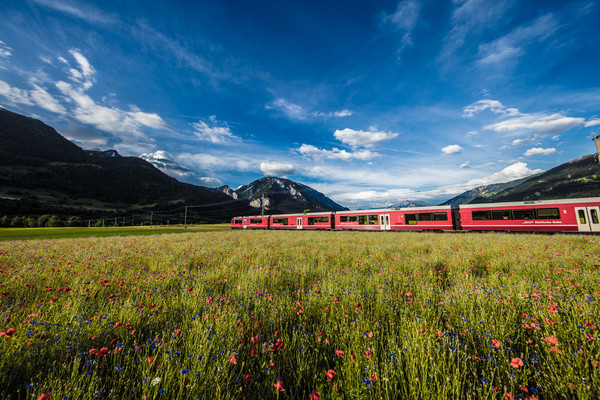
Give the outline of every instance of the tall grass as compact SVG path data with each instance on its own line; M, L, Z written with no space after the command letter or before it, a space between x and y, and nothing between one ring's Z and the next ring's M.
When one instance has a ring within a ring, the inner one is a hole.
M600 238L595 236L476 234L231 231L183 235L0 242L0 375L0 399L31 399L50 392L52 398L239 399L286 398L357 399L372 398L442 399L453 398L478 399L592 399L600 397L599 298Z

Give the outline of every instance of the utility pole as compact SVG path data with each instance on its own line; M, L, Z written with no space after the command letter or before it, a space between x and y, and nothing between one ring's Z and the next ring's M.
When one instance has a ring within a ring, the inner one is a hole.
M151 211L150 224L150 226L152 226L153 216L153 211Z
M597 151L597 157L599 164L600 162L600 139L599 141L600 135L595 135L593 139L595 142L596 147Z
M186 228L187 222L187 212L188 206L185 206L184 222L184 229Z

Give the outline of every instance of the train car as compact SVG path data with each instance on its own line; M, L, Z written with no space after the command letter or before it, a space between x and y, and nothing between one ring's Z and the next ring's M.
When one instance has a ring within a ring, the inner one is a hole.
M292 214L272 215L270 218L270 229L286 229L309 230L329 230L333 229L334 215L332 212L314 212L316 213L296 214Z
M386 209L355 211L346 211L336 212L335 217L335 230L368 230L372 231L379 230L424 230L447 231L453 230L452 211L450 206L433 206L429 207L419 207L395 209Z
M579 199L572 199L537 201L460 205L460 223L463 231L528 231L533 232L537 231L558 232L600 232L600 198L583 198Z
M245 217L236 217L232 219L231 224L231 229L269 229L269 216L247 216Z

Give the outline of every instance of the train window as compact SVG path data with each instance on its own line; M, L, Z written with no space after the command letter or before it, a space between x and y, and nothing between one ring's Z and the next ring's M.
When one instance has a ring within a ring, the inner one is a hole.
M448 214L445 212L435 212L437 213L433 213L433 220L436 221L447 221L448 219Z
M419 213L418 216L418 220L421 221L432 221L432 213Z
M491 213L491 220L508 220L512 219L511 216L511 210L492 210Z
M585 224L587 223L586 220L585 211L583 210L578 210L578 214L579 218L581 224Z
M472 214L472 219L475 220L489 220L490 218L489 213L486 209L485 211L473 211Z
M405 224L410 225L417 224L417 214L405 214Z
M537 218L540 219L560 219L560 213L558 208L544 208L542 209L537 209Z
M273 221L274 224L282 224L286 226L288 225L288 218L274 218Z
M313 225L316 223L328 223L329 221L329 217L327 216L323 216L325 217L308 217L308 225Z
M236 219L238 220L234 220L234 224L242 224L242 220Z
M360 225L377 225L378 223L378 216L376 215L359 215L358 217L358 221Z
M595 224L596 224L600 223L597 210L596 209L592 209L590 210L591 222Z
M250 219L250 223L253 224L259 224L263 223L263 219Z
M340 222L356 222L358 221L358 217L356 216L340 216Z
M535 210L533 209L517 209L513 210L513 216L515 220L522 220L535 219Z

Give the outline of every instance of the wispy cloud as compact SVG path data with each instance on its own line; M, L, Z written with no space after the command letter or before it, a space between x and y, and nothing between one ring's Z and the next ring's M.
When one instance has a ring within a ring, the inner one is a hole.
M208 77L213 84L223 80L232 78L232 74L222 68L217 68L210 59L204 55L216 52L218 47L215 43L210 46L203 46L201 41L195 44L202 46L202 51L199 52L186 46L179 41L170 37L155 29L146 22L140 22L139 24L132 27L132 32L139 42L146 46L155 50L157 55L169 59L175 59L179 64L192 69Z
M283 114L288 118L292 120L302 120L306 119L308 114L305 109L301 106L293 103L283 98L279 98L268 104L264 106L266 110L274 110L279 112Z
M398 4L394 14L385 14L382 19L383 24L394 26L393 29L401 33L401 43L397 51L400 54L405 48L413 45L412 34L418 20L420 8L419 2L415 0L401 0Z
M505 63L512 59L516 58L525 53L524 47L528 46L531 43L538 41L543 41L552 36L559 28L559 24L551 13L540 17L531 24L518 27L510 33L489 43L483 44L479 46L479 58L478 62L482 64L494 64Z
M33 2L44 7L52 9L68 15L85 21L91 24L100 24L102 25L115 23L118 19L114 15L108 14L97 8L81 2L74 3L69 1L49 0L33 0Z
M449 63L457 57L458 50L465 44L466 39L471 32L478 32L487 27L495 26L502 16L507 12L511 5L512 0L458 0L453 2L457 7L453 10L452 17L452 28L448 33L444 39L444 46L437 60L445 64Z

